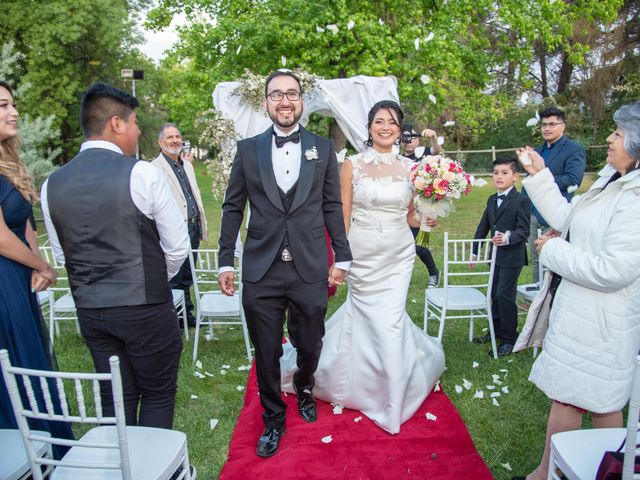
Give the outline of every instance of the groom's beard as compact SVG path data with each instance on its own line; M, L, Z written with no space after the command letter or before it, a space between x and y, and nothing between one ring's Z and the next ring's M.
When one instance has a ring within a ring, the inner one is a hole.
M298 122L301 117L302 113L302 108L296 112L295 104L292 108L294 112L290 115L286 115L278 114L278 109L269 109L267 113L269 117L273 122L277 126L284 129L289 128L293 126Z

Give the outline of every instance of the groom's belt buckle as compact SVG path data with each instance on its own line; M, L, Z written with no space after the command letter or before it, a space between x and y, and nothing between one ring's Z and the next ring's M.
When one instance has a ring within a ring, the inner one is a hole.
M282 250L281 257L282 261L286 262L290 262L293 261L293 258L287 248L285 248Z

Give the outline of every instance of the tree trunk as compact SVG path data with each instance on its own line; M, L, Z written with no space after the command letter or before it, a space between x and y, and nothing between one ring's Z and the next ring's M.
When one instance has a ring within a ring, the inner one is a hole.
M330 122L329 129L329 134L330 138L334 143L336 152L340 151L346 147L346 137L340 128L338 124L333 117Z
M574 65L570 62L569 57L566 52L562 52L562 64L559 73L557 92L558 94L562 93L566 90L570 83Z

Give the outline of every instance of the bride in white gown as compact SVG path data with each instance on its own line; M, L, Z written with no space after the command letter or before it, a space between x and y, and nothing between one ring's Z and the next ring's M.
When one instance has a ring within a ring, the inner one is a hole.
M405 307L414 263L415 247L409 225L418 226L413 213L412 190L408 174L411 162L391 151L400 134L403 113L395 102L384 101L376 103L369 113L368 123L371 147L366 151L347 159L342 167L341 180L343 209L353 260L347 279L349 291L345 302L326 323L322 351L315 376L314 397L352 409L359 410L387 432L394 434L399 432L401 424L411 418L432 390L444 369L444 355L441 345L415 325L406 312ZM292 378L296 368L296 350L287 342L281 361L283 391L293 392Z

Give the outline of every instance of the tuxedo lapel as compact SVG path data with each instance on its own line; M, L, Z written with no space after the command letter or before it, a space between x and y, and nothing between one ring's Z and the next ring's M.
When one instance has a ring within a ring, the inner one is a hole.
M494 205L496 209L496 216L495 218L497 222L497 220L507 208L509 203L512 201L515 196L517 192L515 188L515 187L510 190L508 195L503 199L501 204L499 208L497 206L497 194L496 196L496 200L494 201Z
M493 194L489 197L488 208L488 218L490 225L494 224L497 217L497 194Z
M295 194L291 205L290 212L293 212L297 208L302 205L307 198L311 190L314 176L315 164L321 161L321 159L309 160L306 157L305 152L312 149L316 146L313 135L300 126L301 138L301 153L300 170Z
M257 158L260 175L264 190L266 195L274 206L284 212L284 207L280 196L278 192L278 187L273 170L272 157L272 146L273 128L271 127L257 138Z

